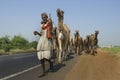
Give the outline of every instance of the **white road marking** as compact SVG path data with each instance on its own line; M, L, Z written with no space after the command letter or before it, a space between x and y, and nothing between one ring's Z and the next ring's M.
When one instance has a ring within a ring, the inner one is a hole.
M40 63L39 65L37 65L33 67L27 69L20 72L15 73L5 77L1 78L0 80L6 80L19 75L31 70L36 69L34 68L40 67Z

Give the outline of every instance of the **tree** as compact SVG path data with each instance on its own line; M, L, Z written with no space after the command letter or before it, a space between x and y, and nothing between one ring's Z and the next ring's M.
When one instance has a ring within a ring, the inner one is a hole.
M15 36L14 37L12 40L12 45L14 49L25 49L25 47L27 47L28 42L29 44L28 40L27 40L21 36L19 35Z
M33 41L28 44L29 48L33 48L36 49L37 47L37 41Z
M5 36L5 37L0 38L0 49L4 49L5 52L9 52L12 47L11 46L11 42L9 38L9 36Z

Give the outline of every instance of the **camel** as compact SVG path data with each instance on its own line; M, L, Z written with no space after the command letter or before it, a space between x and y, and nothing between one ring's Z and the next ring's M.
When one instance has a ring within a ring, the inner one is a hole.
M95 34L94 42L94 46L95 50L94 48L96 54L97 52L98 40L98 36L99 32L100 31L96 30L94 36Z
M87 35L85 39L84 40L84 51L85 53L89 53L89 39L90 35Z
M58 62L58 46L59 48L58 44L58 40L57 27L56 28L53 24L52 34L52 38L53 46L53 50L54 62L55 63L57 64Z
M66 24L63 23L63 20L64 20L64 11L63 11L58 8L56 11L57 12L57 17L58 17L58 37L59 35L63 35L61 37L64 37L61 39L61 38L58 38L58 40L59 42L58 43L59 44L59 63L61 63L61 61L67 58L68 55L69 44L70 44L70 30ZM62 57L61 56L62 56ZM62 58L62 59L61 59Z
M55 51L58 46L58 41L57 28L55 27L53 27L52 34L53 46L53 48Z
M97 37L99 33L100 32L96 30L95 33L95 35L94 44L96 48L98 44L98 38Z
M69 49L70 53L75 53L73 52L74 48L74 41L72 37L70 40L70 48Z
M83 41L81 36L80 35L78 30L74 31L77 32L73 35L75 36L74 39L75 52L79 55L82 51L83 47Z
M98 38L97 37L99 33L100 32L96 30L95 33L90 35L90 53L91 51L92 55L96 55L94 54L97 53Z

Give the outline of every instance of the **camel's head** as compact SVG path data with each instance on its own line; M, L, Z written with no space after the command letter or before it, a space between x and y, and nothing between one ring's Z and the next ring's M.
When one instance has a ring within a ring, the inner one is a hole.
M77 37L79 34L79 30L75 30L74 36Z
M60 8L59 7L56 11L58 14L60 12Z
M75 33L78 34L79 34L79 30L75 30Z
M61 8L59 8L55 11L57 12L57 16L60 17L62 16L63 18L64 13L65 12L59 9Z
M60 15L60 9L58 8L56 11L57 13L58 18Z
M96 29L95 34L99 34L99 31L97 30Z

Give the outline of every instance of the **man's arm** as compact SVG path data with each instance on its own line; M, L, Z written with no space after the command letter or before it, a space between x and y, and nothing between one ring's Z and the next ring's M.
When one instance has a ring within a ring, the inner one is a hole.
M41 33L40 33L36 31L33 32L34 35L38 35L41 36Z

